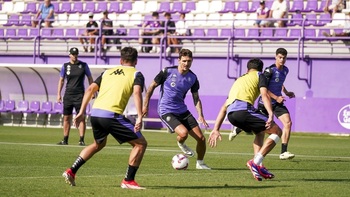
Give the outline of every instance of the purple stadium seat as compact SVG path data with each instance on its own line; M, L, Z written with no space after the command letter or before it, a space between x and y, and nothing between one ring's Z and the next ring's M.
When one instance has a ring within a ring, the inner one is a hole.
M193 38L191 39L205 39L203 38L205 35L205 29L201 28L195 28L194 27L192 36Z
M69 39L76 38L77 37L76 33L76 29L70 28L68 29L67 30L66 28L65 37Z
M257 12L256 11L260 6L260 1L258 0L253 0L250 8L248 12L251 13Z
M3 40L4 36L4 29L0 29L0 38L2 38Z
M324 39L328 38L324 35L323 31L324 32L328 34L330 34L330 29L326 28L327 29L320 28L322 29L319 29L317 37L320 38L326 38Z
M27 2L26 4L26 8L25 10L20 13L22 14L26 14L31 13L35 14L33 13L37 13L36 2Z
M29 102L25 100L22 100L17 103L17 107L12 112L17 113L21 113L25 112L24 113L28 111L29 107Z
M57 13L59 14L62 13L70 13L71 11L71 2L63 2L61 5L61 7Z
M128 32L127 36L126 36L121 39L126 40L138 40L139 38L139 28L130 28L128 31Z
M265 6L270 9L271 9L272 5L274 0L265 0Z
M241 12L245 12L249 11L249 6L248 1L240 1L239 0L238 5L235 11L233 11L237 13Z
M25 26L23 25L27 26L31 26L32 16L29 14L25 14L21 16L21 20L20 20L18 25L21 26Z
M5 38L10 39L16 39L17 37L16 29L17 30L16 28L7 28L5 34Z
M301 29L290 29L288 38L285 39L289 40L293 40L298 39L301 37Z
M306 40L315 40L316 36L316 30L313 28L308 28L304 30L304 36Z
M119 12L117 13L124 13L130 10L132 10L132 2L128 1L124 2L123 2Z
M98 13L103 12L109 9L107 9L107 3L109 2L99 2L97 5L97 9L96 7L95 13Z
M315 13L309 13L305 15L306 20L305 22L305 26L316 25L317 21L317 17Z
M208 29L207 32L206 37L208 37L210 39L217 39L219 35L218 30L217 28L213 29Z
M304 10L304 0L293 0L292 5L292 7L288 10L291 12L305 11Z
M0 112L5 112L5 101L4 100L0 100Z
M314 26L322 26L326 25L326 24L331 22L331 15L328 13L321 13L317 22Z
M315 11L313 12L318 12L318 0L308 0L304 10L306 12L310 12Z
M326 5L326 0L321 0L321 3L317 10L314 12L324 12L324 10L323 10Z
M228 38L232 37L232 29L230 28L223 28L225 29L221 29L221 31L219 37L224 38Z
M110 5L108 12L111 13L118 13L120 10L120 3L118 2L111 2Z
M161 1L158 12L161 13L166 12L170 12L171 11L170 8L170 2L166 1L162 2Z
M271 28L263 28L261 29L260 38L267 39L272 39L273 35L273 29Z
M235 10L235 2L233 1L226 1L224 7L221 11L218 12L221 13L235 12L236 8Z
M285 28L277 28L276 27L274 36L273 40L278 40L285 39L287 36L288 30Z
M60 8L59 4L60 6L59 2L51 2L51 3L54 7L54 13L59 13Z
M73 7L70 13L82 13L83 11L83 2L74 2Z
M63 103L59 102L54 102L52 110L48 113L52 114L63 114Z
M45 101L47 102L43 102L41 108L38 112L40 114L49 114L52 110L52 102L50 101Z
M183 3L180 1L176 1L174 2L173 3L172 8L170 12L170 13L174 13L179 12L180 14L183 10Z
M62 28L54 28L52 33L52 37L54 37L58 39L62 39L61 40L65 39L64 34L64 29Z
M188 13L194 10L196 10L196 2L192 1L187 1L185 5L185 7L181 13Z
M85 6L85 11L84 9L83 13L94 12L95 12L95 2L87 2Z
M39 36L39 30L36 28L30 28L29 31L29 37L34 38L38 36Z
M243 29L239 28L235 28L237 29L234 29L234 38L237 39L245 39L246 37L245 29L241 28Z
M7 23L2 26L7 26L18 25L19 23L19 15L15 14L13 14L9 16Z
M303 21L303 15L300 13L297 13L293 14L290 22L286 24L288 25L286 26L293 26L297 25L301 26Z
M259 35L259 29L257 28L252 28L248 30L247 38L248 37L249 38L258 39Z
M27 39L28 37L28 29L26 28L20 28L19 30L18 28L17 36L22 39Z
M31 101L29 107L29 109L25 112L30 113L37 113L40 109L40 102L38 101Z
M1 112L11 112L15 110L15 101L13 100L6 100L4 101L3 102L3 110L2 108Z

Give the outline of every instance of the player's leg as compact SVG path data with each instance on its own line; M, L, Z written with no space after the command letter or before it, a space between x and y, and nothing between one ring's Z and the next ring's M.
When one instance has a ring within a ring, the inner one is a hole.
M84 113L84 121L80 121L79 125L78 126L80 140L79 138L79 145L84 146L85 144L84 140L86 129L85 112ZM74 99L75 99L74 106L76 112L79 113L80 111L80 109L82 101L84 95L82 94L80 95L76 95Z
M72 114L74 105L73 101L68 97L70 96L64 96L63 101L63 140L56 144L61 145L68 145L68 140L70 132L72 118Z
M282 141L281 148L281 152L280 159L284 160L287 159L291 159L295 157L295 155L289 152L288 151L288 145L290 137L291 131L291 127L292 123L291 121L290 114L288 113L286 113L282 115L277 118L282 122L283 126L282 132L281 143Z

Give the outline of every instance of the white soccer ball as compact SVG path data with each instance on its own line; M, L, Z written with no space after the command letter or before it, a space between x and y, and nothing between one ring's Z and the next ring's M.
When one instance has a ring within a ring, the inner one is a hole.
M189 160L186 155L180 154L175 155L172 159L172 167L176 170L186 170L189 164Z

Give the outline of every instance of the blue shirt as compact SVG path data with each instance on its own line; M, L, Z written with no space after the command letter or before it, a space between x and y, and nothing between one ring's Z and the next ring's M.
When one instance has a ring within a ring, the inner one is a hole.
M54 10L54 8L53 4L50 4L47 8L44 3L42 4L41 4L39 9L41 12L41 19L46 19L49 14L51 10ZM54 13L50 18L50 19L54 19Z
M271 92L277 96L282 96L282 87L286 78L288 73L289 73L289 69L285 66L282 67L282 70L279 70L276 66L275 64L274 64L269 67L265 69L264 73L267 77L269 80L268 87L267 89ZM272 105L273 104L277 103L275 102L277 101L271 98ZM263 103L261 99L259 99L259 103Z
M191 90L191 93L196 93L199 89L199 82L196 75L190 70L190 71L183 75L179 73L177 65L173 67L168 67L159 72L159 74L155 77L154 81L161 86L160 93L160 97L158 105L158 111L159 115L163 115L168 113L179 114L185 113L188 109L184 102L185 97L188 91Z

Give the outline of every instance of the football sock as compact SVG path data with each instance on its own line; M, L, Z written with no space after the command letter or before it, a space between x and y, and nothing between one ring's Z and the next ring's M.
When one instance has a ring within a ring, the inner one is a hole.
M197 164L201 165L204 164L203 160L197 160Z
M237 127L236 130L237 135L243 131L243 130Z
M262 162L264 158L260 152L256 154L253 161L255 161L253 162L259 166L263 165L262 164Z
M66 143L68 143L68 136L64 136L63 141Z
M84 142L84 136L80 136L80 142Z
M282 143L281 150L281 154L285 152L287 152L287 148L288 144Z
M131 181L135 179L135 176L137 171L139 167L137 166L133 166L129 165L127 169L127 171L125 177L125 181Z
M83 158L79 156L73 164L71 168L72 172L75 174L78 170L85 162L85 160Z

